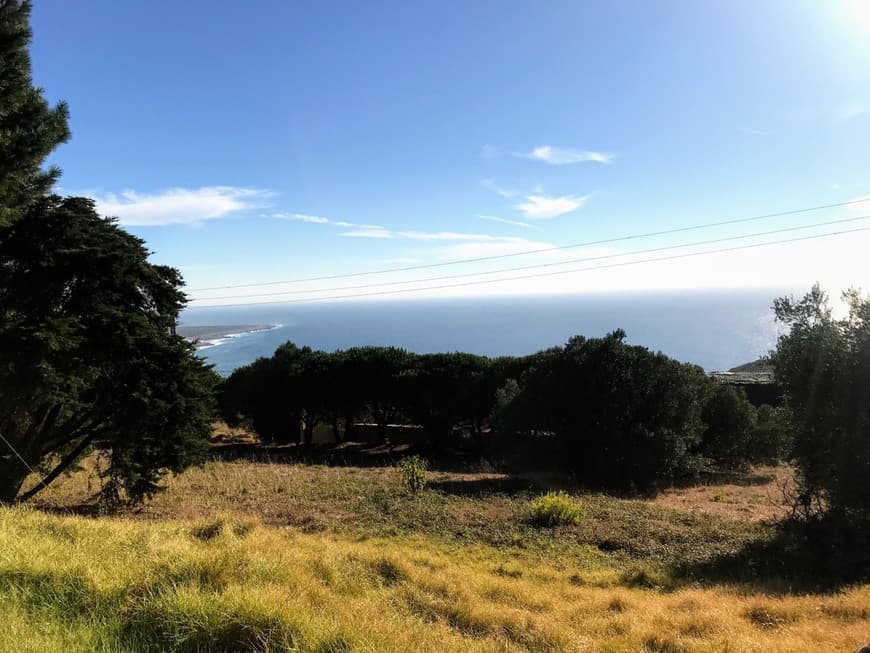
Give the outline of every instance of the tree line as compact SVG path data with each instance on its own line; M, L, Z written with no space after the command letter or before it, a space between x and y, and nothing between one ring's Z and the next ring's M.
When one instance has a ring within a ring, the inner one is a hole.
M581 479L612 485L644 487L712 465L734 467L787 456L787 432L774 424L779 414L769 407L757 412L741 389L711 380L700 367L680 362L640 346L627 344L625 332L615 331L603 338L574 337L563 347L552 348L528 356L491 358L467 353L415 354L396 347L359 347L329 353L285 342L271 357L264 357L235 371L219 388L219 402L224 419L231 424L247 423L266 441L311 444L314 427L319 423L330 424L336 442L351 434L356 421L376 423L382 443L387 443L390 423L420 425L427 441L443 448L497 446L499 437L535 441L559 454L553 458Z

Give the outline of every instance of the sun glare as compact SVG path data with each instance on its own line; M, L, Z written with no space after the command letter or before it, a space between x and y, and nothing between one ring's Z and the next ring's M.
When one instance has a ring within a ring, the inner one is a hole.
M870 0L844 0L845 13L847 18L854 27L866 32L870 33Z

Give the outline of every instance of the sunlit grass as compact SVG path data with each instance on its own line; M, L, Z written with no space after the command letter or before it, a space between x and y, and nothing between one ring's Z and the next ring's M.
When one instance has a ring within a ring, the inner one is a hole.
M318 465L213 461L167 480L167 489L140 508L123 510L122 515L148 519L211 520L222 515L255 517L267 525L294 527L305 532L323 532L354 536L420 535L448 542L479 543L522 551L531 556L585 555L594 559L601 557L651 561L658 564L700 561L737 551L748 541L765 536L766 527L756 523L661 507L647 500L618 498L597 493L575 491L560 496L563 501L582 503L584 518L563 520L543 529L530 518L533 504L547 492L530 481L491 472L427 472L428 486L411 500L399 470L391 467L331 467ZM92 505L99 481L88 471L89 461L85 470L58 481L36 497L35 506L54 511L79 511Z
M265 526L254 520L222 516L207 520L151 523L124 519L59 517L22 509L0 509L0 650L5 651L458 651L850 651L868 635L870 587L855 587L834 595L766 596L738 588L658 587L640 582L624 570L582 555L547 559L484 545L451 543L419 535L370 538Z

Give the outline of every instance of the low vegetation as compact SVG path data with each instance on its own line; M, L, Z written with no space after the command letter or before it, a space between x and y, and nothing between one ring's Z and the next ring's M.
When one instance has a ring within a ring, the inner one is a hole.
M534 524L544 526L577 525L582 521L585 515L585 510L579 501L563 491L549 492L531 501L529 508L529 521Z
M870 587L849 585L834 593L793 595L773 585L733 584L680 576L674 564L690 551L713 560L736 541L763 538L767 530L729 519L660 508L649 502L588 495L582 498L588 516L582 522L542 530L526 523L531 493L524 491L461 497L426 489L416 498L392 491L395 503L384 503L386 491L402 487L396 471L214 462L173 479L165 493L138 513L95 519L59 516L21 508L0 511L0 651L349 651L765 651L854 651L870 628ZM75 476L53 489L55 501L72 498ZM433 485L459 477L433 471ZM365 498L344 506L358 492ZM239 506L226 495L238 493Z
M425 488L428 479L427 475L428 463L426 460L418 455L414 455L402 459L399 464L399 468L401 472L403 485L409 493L416 496Z

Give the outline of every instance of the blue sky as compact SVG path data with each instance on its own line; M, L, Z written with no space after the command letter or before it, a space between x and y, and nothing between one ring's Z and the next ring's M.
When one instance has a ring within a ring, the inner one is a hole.
M163 5L143 2L36 0L33 15L33 75L51 100L69 101L73 138L52 157L63 169L60 192L90 195L154 250L154 260L180 267L199 305L324 297L365 292L333 289L388 281L405 296L574 292L659 288L800 285L819 279L834 287L870 284L862 257L870 244L869 232L793 244L600 270L425 291L427 278L484 272L487 280L521 275L498 270L547 263L552 271L586 266L571 261L607 256L616 263L646 258L635 251L870 214L870 203L719 229L498 260L349 279L212 291L205 288L412 266L547 248L870 196L870 1L587 2L386 2L188 1ZM799 237L834 230L822 227L790 234ZM870 226L869 220L849 223L842 229ZM730 244L763 242L761 236Z

